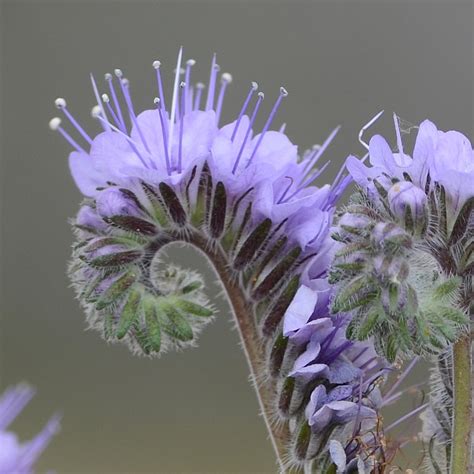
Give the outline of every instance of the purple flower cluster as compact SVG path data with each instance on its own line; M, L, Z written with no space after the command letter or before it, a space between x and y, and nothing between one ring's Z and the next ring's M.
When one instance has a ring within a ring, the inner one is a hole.
M326 167L317 168L318 161L333 139L338 129L334 130L324 143L299 158L297 149L283 132L270 129L282 100L288 95L283 86L259 134L254 132L254 124L263 103L264 95L256 83L252 84L236 120L226 125L219 125L226 90L232 79L229 73L222 74L218 85L219 67L214 56L211 67L207 97L203 97L203 83L191 84L191 74L195 61L189 59L182 70L182 52L180 50L170 107L163 93L163 82L158 61L152 63L156 71L158 96L155 100L156 108L136 114L128 82L120 69L115 69L115 78L109 73L105 77L109 93L100 97L95 81L91 76L97 102L92 113L105 130L92 139L70 112L64 99L56 99L56 105L76 130L83 144L75 140L62 126L58 117L51 120L49 127L60 132L75 150L69 156L70 170L78 188L86 196L101 200L101 209L116 212L120 196L112 193L103 194L102 190L110 183L133 188L133 183L140 179L152 185L167 184L177 191L183 191L191 173L196 169L198 175L204 165L209 167L213 180L223 182L228 197L239 197L252 188L254 194L253 219L269 218L276 223L284 221L290 236L303 247L317 242L314 230L329 224L333 206L350 180L340 174L333 184L318 188L312 184ZM192 205L196 198L197 190L193 186L188 192ZM248 110L254 100L253 111ZM82 214L91 213L83 209Z
M308 387L313 387L305 411L306 421L314 434L319 434L338 425L347 425L371 419L375 422L378 407L374 403L374 383L385 376L387 368L385 361L377 355L370 341L363 342L349 341L345 335L349 317L345 315L331 316L328 309L331 288L323 289L321 279L317 284L320 290L314 290L304 285L300 287L285 315L283 334L289 338L289 343L299 355L294 362L288 376L294 378L299 391L306 392Z
M468 138L459 132L455 131L442 132L431 122L426 120L420 124L412 157L404 151L401 134L397 120L395 120L398 152L393 152L385 139L379 135L373 136L369 144L368 150L371 167L366 166L354 156L348 157L346 165L355 182L373 197L377 195L374 183L376 179L389 193L388 197L392 211L397 215L404 213L404 209L409 206L415 216L423 212L426 202L425 191L429 190L432 183L438 183L444 187L448 198L448 204L454 214L459 211L468 199L474 197L474 151ZM393 183L394 178L402 183Z
M58 417L53 417L38 435L30 441L21 444L14 433L7 431L8 427L33 397L35 391L25 385L20 385L8 389L0 398L0 473L30 474L34 472L34 466L40 456L49 443L52 437L56 434L59 429L59 421Z

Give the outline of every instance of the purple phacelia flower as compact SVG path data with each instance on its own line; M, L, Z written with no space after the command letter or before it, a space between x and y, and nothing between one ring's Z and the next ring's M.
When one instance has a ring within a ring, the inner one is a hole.
M41 432L28 442L20 443L16 435L6 430L9 426L34 396L34 390L26 385L20 385L7 389L0 399L0 473L31 474L34 472L34 467L38 459L46 448L52 437L59 431L59 419L56 415L48 422Z
M449 205L454 213L460 210L466 201L474 196L474 151L468 138L459 132L453 131L444 132L437 129L433 123L427 120L420 124L412 157L404 151L398 121L395 116L398 153L392 151L386 140L381 135L376 135L369 141L368 152L371 167L367 167L359 160L353 156L348 157L346 165L355 182L373 196L377 194L374 184L375 179L388 191L392 184L393 179L400 181L408 180L415 186L423 191L430 188L430 184L438 183L444 187L448 198ZM412 189L413 206L419 205L421 193Z
M375 384L384 379L389 366L382 358L378 356L371 341L361 342L347 340L346 331L351 315L340 314L336 316L330 314L329 307L333 292L327 280L327 276L324 272L312 281L306 276L311 287L301 284L285 314L283 329L283 334L288 340L282 369L287 371L287 377L282 386L279 406L283 414L295 420L295 441L293 447L294 462L303 464L311 460L322 463L328 451L328 438L332 437L346 443L352 433L363 425L365 430L375 426L379 407L376 401L381 397ZM297 421L302 409L304 413L304 419ZM325 269L319 266L320 272Z
M90 136L72 115L64 99L56 99L56 105L77 132L77 142L62 125L58 117L51 121L51 128L58 131L75 149L69 156L71 173L77 186L86 198L74 223L79 241L71 273L79 297L86 309L90 326L99 328L107 339L124 339L138 352L155 353L170 345L181 348L195 343L196 329L212 319L180 314L181 308L208 303L200 290L200 280L191 284L192 292L176 278L183 276L179 271L166 273L173 283L157 282L157 268L162 264L156 256L162 247L175 240L189 241L204 251L220 247L225 253L228 268L235 272L254 270L255 274L245 291L256 301L283 289L293 274L301 273L302 283L309 279L317 286L315 273L326 259L335 202L351 180L341 172L331 185L315 186L314 181L328 166L319 167L319 161L339 130L335 128L321 146L316 146L301 157L281 126L280 131L271 129L287 91L282 87L259 133L255 131L255 122L263 107L264 96L256 83L252 83L235 120L222 126L220 120L225 94L232 77L226 73L220 75L215 56L212 61L207 94L203 97L203 84L193 85L191 79L193 60L186 61L183 81L181 75L182 52L180 49L171 100L164 96L160 62L153 63L156 72L158 97L154 109L137 113L133 103L129 82L118 69L105 77L108 93L100 96L95 79L91 78L97 103L92 114L104 129L95 137ZM176 315L176 298L186 300Z
M405 221L408 211L418 228L423 228L427 218L427 197L424 191L409 181L401 181L392 185L388 192L387 197L390 209L396 218L400 221Z

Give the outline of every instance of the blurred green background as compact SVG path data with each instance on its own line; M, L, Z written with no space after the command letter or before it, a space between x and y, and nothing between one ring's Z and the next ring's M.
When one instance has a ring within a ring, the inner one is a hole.
M343 130L326 155L332 164L320 181L331 180L349 153L363 153L356 136L360 127L382 108L388 112L372 131L383 131L393 137L391 111L416 124L428 116L443 129L454 128L471 135L473 122L473 3L452 1L226 1L85 2L5 1L1 4L1 152L2 277L0 343L1 389L24 379L39 389L36 398L12 427L25 439L33 435L56 409L64 414L62 431L40 461L40 473L52 468L59 473L232 473L275 472L273 456L248 378L247 369L227 307L203 259L190 250L173 250L181 264L203 270L209 283L209 293L219 309L217 321L205 330L198 348L152 361L132 357L124 346L107 346L96 333L85 331L84 318L65 274L72 238L67 219L75 214L81 198L69 175L67 161L68 146L48 129L48 121L56 112L52 101L58 96L66 97L71 109L92 131L96 125L88 118L93 101L88 75L92 71L99 77L119 66L130 79L137 109L151 106L156 92L152 60L161 59L168 93L178 47L184 45L186 58L197 58L196 79L206 80L212 52L217 52L222 70L231 72L235 79L228 92L223 118L230 121L236 115L251 80L257 81L268 96L265 107L268 112L281 84L290 92L278 117L288 123L287 132L301 150L323 140L338 123ZM418 446L412 445L399 457L416 463ZM411 377L418 381L428 375L424 366ZM404 410L414 404L407 399Z

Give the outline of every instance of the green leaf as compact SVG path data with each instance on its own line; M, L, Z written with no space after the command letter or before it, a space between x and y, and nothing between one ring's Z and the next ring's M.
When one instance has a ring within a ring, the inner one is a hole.
M123 308L118 325L116 333L116 338L121 339L126 335L130 328L139 317L139 312L141 301L141 293L137 290L131 290L129 293L128 298Z

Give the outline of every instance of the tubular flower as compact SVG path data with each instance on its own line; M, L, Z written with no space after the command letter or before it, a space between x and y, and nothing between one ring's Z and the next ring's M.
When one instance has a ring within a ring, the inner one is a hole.
M287 91L282 87L260 133L254 132L255 121L265 98L253 82L233 123L220 126L224 97L232 76L224 72L218 80L219 67L213 57L206 98L203 84L192 85L191 74L195 61L189 59L182 70L182 54L180 50L171 101L164 97L160 61L153 62L156 73L158 94L154 109L137 114L132 99L129 82L119 69L105 76L108 92L100 95L95 79L91 76L96 102L92 113L104 130L92 139L71 113L64 99L56 99L56 105L77 132L78 141L62 127L60 118L53 118L49 125L64 137L74 149L69 157L71 175L85 199L73 224L77 237L70 274L79 299L86 310L89 324L102 332L108 341L125 340L134 352L150 355L194 344L199 330L211 320L213 312L202 290L202 281L198 274L167 266L159 259L162 248L173 242L187 242L202 250L213 262L221 276L225 271L230 282L239 277L252 304L264 300L262 319L270 319L271 325L278 324L296 289L295 283L310 258L320 251L331 223L335 202L350 180L340 174L333 184L318 188L312 184L325 167L317 168L317 163L337 132L333 131L325 142L299 158L297 149L283 132L270 129ZM277 300L277 309L270 302L270 297Z
M29 402L32 398L34 394L34 390L25 385L18 385L18 386L10 388L0 397L0 473L4 474L8 473L27 474L34 472L34 466L51 439L59 429L59 421L58 417L53 417L46 425L41 432L28 442L20 443L17 437L14 433L7 431L7 428Z

